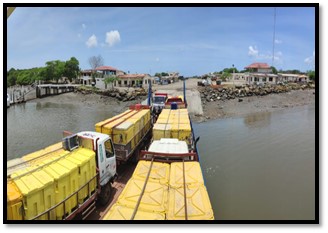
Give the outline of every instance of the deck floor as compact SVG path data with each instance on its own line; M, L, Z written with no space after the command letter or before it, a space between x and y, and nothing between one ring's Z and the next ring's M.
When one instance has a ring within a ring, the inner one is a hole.
M128 182L132 175L136 166L136 164L127 163L127 164L120 165L117 172L119 176L112 186L113 188L112 190L111 199L108 205L104 206L99 206L99 203L97 206L96 210L92 213L90 214L86 220L101 220L104 216L109 210L112 206L114 204L115 204L119 196L123 190L127 182Z

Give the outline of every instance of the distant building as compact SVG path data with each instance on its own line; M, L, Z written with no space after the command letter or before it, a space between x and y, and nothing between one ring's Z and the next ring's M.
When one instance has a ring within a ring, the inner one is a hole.
M78 77L80 83L84 85L93 85L93 78L92 78L94 75L95 79L94 86L101 89L106 89L106 86L104 82L104 79L107 77L114 75L114 76L123 75L126 73L113 67L109 66L100 66L93 70L92 69L86 70L81 71L81 73L80 77Z
M245 67L245 69L249 70L250 73L272 73L272 70L270 66L266 63L253 63Z
M243 84L247 83L248 84L252 84L256 83L258 84L265 83L276 84L279 82L308 82L309 80L308 76L307 76L303 74L283 74L279 73L277 74L273 74L272 71L271 67L266 63L252 63L252 64L245 67L248 71L249 72L241 73L233 73L230 79L230 81L237 83Z
M167 84L179 81L179 72L168 72L168 76L163 76L162 75L161 80L162 85L163 83Z
M153 85L155 82L155 78L150 76L149 74L125 74L123 75L119 75L117 76L119 80L118 80L114 83L114 87L142 87L147 88L150 81Z

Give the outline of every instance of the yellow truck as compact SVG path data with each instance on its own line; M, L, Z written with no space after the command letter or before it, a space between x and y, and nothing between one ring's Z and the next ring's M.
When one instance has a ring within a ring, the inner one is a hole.
M137 106L121 114L96 125L96 132L84 131L64 137L61 143L55 144L46 148L7 162L7 221L16 220L67 220L75 218L80 219L86 219L95 209L96 201L103 205L107 204L111 196L112 184L117 176L116 171L119 162L126 161L141 150L148 143L147 138L151 133L151 127L150 110Z

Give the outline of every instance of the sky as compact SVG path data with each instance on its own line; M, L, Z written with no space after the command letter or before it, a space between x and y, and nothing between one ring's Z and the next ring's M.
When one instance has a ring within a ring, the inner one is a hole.
M7 22L7 71L11 68L21 69L45 66L46 61L59 60L65 61L73 57L78 58L82 70L91 68L88 59L92 56L102 55L104 61L104 65L111 66L123 71L133 73L148 73L153 75L157 72L178 72L184 76L200 75L217 71L234 66L239 70L254 62L264 62L274 66L279 70L296 69L303 71L314 69L315 41L315 9L310 7L276 7L276 15L274 49L274 59L273 64L274 7L268 7L144 7L67 7L61 8L47 7L17 7Z

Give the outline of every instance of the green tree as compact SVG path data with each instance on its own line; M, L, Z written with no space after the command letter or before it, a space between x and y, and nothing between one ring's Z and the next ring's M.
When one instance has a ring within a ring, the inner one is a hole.
M64 70L63 72L64 76L66 76L71 82L76 79L80 70L79 66L79 62L75 57L71 57L70 60L66 61L64 66Z
M220 72L223 73L231 73L229 74L234 73L238 73L238 69L234 67L232 68L225 68Z
M315 81L315 71L310 70L310 71L307 72L307 76L308 75L310 80Z
M230 74L232 73L227 72L223 72L221 75L221 79L224 81L228 80L232 75Z
M12 68L8 71L7 72L7 87L9 87L15 85L17 80L18 72L19 71L17 71L13 68Z
M155 73L154 77L155 76L160 77L162 76L161 73Z
M273 66L269 67L272 69L272 73L275 74L279 73L278 72L277 69Z
M113 75L109 76L104 79L104 82L106 86L105 88L107 89L107 84L111 84L111 89L115 88L113 86L113 84L114 82L119 80L117 76Z
M50 61L46 62L46 65L45 70L43 74L45 78L46 81L50 81L53 80L57 82L57 84L59 80L62 76L63 78L65 67L65 62L59 61L60 60L56 60L54 61Z

